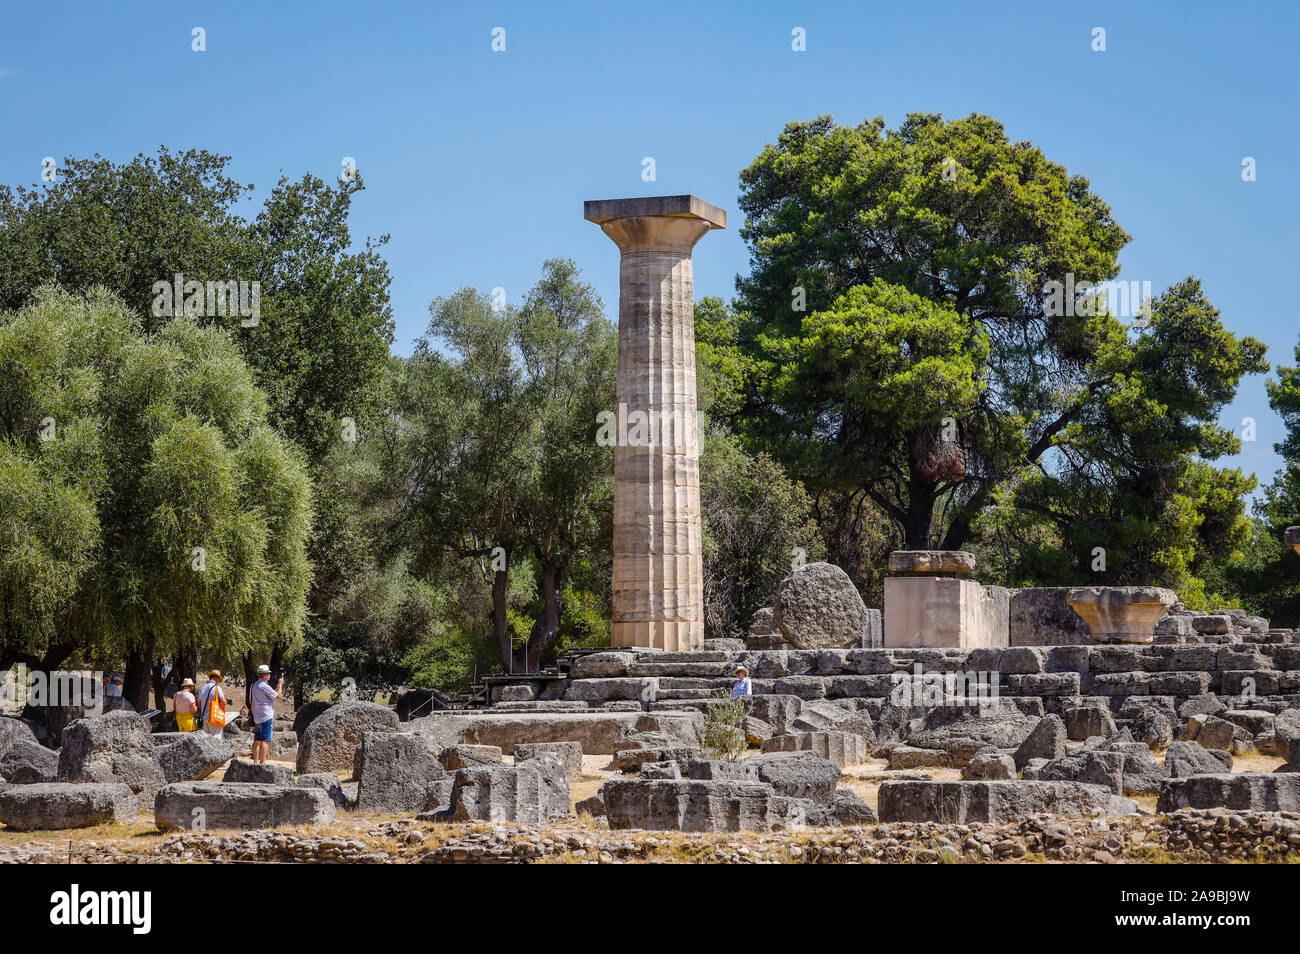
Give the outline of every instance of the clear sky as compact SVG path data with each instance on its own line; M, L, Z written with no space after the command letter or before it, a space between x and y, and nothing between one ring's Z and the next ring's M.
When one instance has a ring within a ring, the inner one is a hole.
M1300 4L1180 2L776 3L746 2L557 3L126 2L9 3L0 32L0 182L35 183L45 156L102 154L119 161L160 146L204 148L232 156L234 178L257 185L258 204L280 173L336 175L352 156L368 188L354 203L353 236L388 234L398 350L405 353L426 324L428 300L467 284L521 298L547 256L575 258L616 313L617 250L582 214L583 199L690 192L732 212L731 229L708 235L695 250L696 294L730 296L749 259L738 234L737 174L789 122L828 113L844 124L881 115L893 128L910 112L988 113L1070 170L1087 176L1133 239L1122 255L1123 279L1150 282L1156 293L1189 273L1199 277L1230 328L1265 340L1272 363L1292 363L1300 322L1284 291L1297 261L1296 211L1300 157L1295 110ZM1249 379L1222 420L1239 430L1244 416L1257 419L1257 437L1239 461L1266 482L1279 465L1280 420L1267 407L1262 378ZM1243 158L1256 159L1257 180L1242 181ZM643 158L655 159L656 182L642 181ZM206 52L192 51L193 28L205 30ZM806 51L792 50L792 30L805 30ZM505 52L491 49L496 27L505 29ZM1105 52L1093 51L1095 27L1105 29Z

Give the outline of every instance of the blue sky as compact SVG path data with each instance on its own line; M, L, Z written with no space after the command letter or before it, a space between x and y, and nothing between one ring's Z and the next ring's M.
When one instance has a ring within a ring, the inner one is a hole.
M102 154L118 161L159 147L201 147L232 156L235 178L256 184L258 203L280 173L334 175L353 156L368 188L354 204L353 235L389 233L398 350L405 353L426 324L428 299L466 285L505 288L512 301L521 297L548 256L572 256L599 289L612 316L617 304L617 251L582 215L583 199L691 192L730 211L732 228L703 239L695 254L696 293L730 296L749 259L738 233L737 174L789 122L828 112L845 124L880 115L894 128L908 112L987 113L1090 181L1134 239L1122 255L1123 279L1151 282L1156 292L1190 273L1200 278L1231 329L1263 339L1272 362L1292 363L1300 323L1284 291L1297 260L1297 5L1180 3L764 3L547 4L114 2L9 5L0 42L0 182L34 183L45 156ZM1259 423L1239 462L1267 482L1280 462L1271 449L1282 433L1259 378L1248 380L1222 420L1236 428L1247 415ZM1257 181L1243 183L1240 164L1247 155L1257 162ZM191 50L192 28L206 30L206 52ZM1106 52L1092 51L1094 27L1106 29ZM641 180L645 156L655 158L657 181ZM806 30L806 52L790 49L795 27ZM506 51L491 50L493 28L505 28Z

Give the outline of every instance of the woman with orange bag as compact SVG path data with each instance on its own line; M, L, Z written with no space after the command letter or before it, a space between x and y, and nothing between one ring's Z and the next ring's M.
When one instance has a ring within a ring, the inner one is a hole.
M204 733L221 738L226 722L226 708L227 702L221 687L222 673L215 669L208 674L209 680L201 694L198 707Z

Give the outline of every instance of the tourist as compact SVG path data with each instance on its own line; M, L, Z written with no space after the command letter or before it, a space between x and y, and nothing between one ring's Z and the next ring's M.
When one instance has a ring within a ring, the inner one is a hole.
M180 689L174 695L174 709L176 716L177 729L181 732L193 732L196 727L195 715L197 711L197 702L193 692L195 684L193 679L187 678L182 681Z
M118 675L114 675L106 678L104 689L105 697L122 697L122 691L123 677Z
M199 701L199 711L203 732L221 738L226 722L226 712L227 700L221 687L222 673L215 669L209 672L209 682L204 686Z
M731 698L734 699L752 696L752 686L748 671L744 666L737 666L734 670L734 674L736 678L733 688Z
M255 764L264 764L268 757L274 719L274 701L281 696L284 681L282 676L275 688L270 687L271 669L264 664L259 666L257 672L258 678L251 688L249 701L251 708L253 724L253 740L252 753Z

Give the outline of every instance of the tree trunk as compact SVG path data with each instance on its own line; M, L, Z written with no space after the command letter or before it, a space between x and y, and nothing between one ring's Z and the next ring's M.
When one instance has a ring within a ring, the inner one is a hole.
M507 602L508 588L508 569L502 568L494 572L492 588L492 611L493 635L503 664L508 672L516 672L514 653L510 636Z
M124 673L123 697L137 712L149 708L149 694L153 683L152 670L152 641L147 645L136 648L127 655Z
M542 572L541 588L544 599L544 607L542 615L534 622L526 649L525 672L537 672L540 668L540 660L544 652L557 637L560 619L562 583L560 572L553 568L545 568Z

